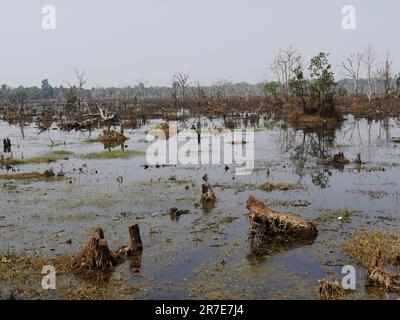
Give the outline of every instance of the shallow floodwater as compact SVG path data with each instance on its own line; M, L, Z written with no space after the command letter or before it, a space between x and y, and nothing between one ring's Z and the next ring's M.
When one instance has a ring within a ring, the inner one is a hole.
M102 143L87 143L86 138L99 136L101 129L91 132L61 131L55 124L48 130L40 133L35 124L22 127L0 121L0 138L10 137L14 157L28 157L46 154L57 149L74 152L54 163L32 164L15 167L20 172L41 171L51 168L56 172L65 172L65 179L54 181L18 181L0 180L0 252L9 251L31 255L55 256L61 254L79 252L95 227L103 227L109 246L114 249L128 242L127 224L139 223L144 247L140 262L133 267L129 261L117 267L111 277L123 279L130 286L139 288L134 298L140 299L233 298L266 299L314 299L318 288L318 279L325 278L331 273L333 278L341 280L341 266L353 263L342 253L341 246L354 231L364 229L399 230L399 208L400 146L392 142L392 138L400 136L399 122L395 119L379 122L349 119L340 128L317 133L310 130L296 130L282 123L262 119L255 130L255 169L251 174L243 176L234 175L234 164L226 172L225 165L176 165L145 168L146 158L140 155L129 159L90 160L81 158L81 154L105 150ZM327 213L345 209L360 211L348 222L338 221L318 223L319 236L312 244L280 248L262 240L249 238L246 200L251 194L267 203L274 209L312 219ZM125 129L124 133L129 139L123 147L127 150L146 150L151 143L145 141L146 131L162 120L152 120L139 129ZM202 176L207 174L218 199L214 208L204 208L200 201ZM295 183L302 186L301 190L263 192L255 185L268 181ZM342 168L327 166L321 160L322 155L328 156L341 151L352 162ZM357 291L348 298L370 298L363 285L364 273L358 267ZM173 207L191 212L175 220L170 217L168 210ZM217 128L222 126L222 121L202 119L202 128ZM360 166L353 163L358 152L365 164ZM184 125L189 126L198 122L194 119ZM0 168L0 174L7 172L6 168Z

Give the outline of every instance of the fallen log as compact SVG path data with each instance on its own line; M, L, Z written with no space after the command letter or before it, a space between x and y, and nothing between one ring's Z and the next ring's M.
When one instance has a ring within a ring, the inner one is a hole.
M250 196L247 201L246 206L249 211L249 216L251 223L250 227L254 230L256 228L262 231L263 234L283 234L303 238L314 238L318 235L317 229L314 223L302 219L289 214L276 212L267 207L264 203L252 196Z

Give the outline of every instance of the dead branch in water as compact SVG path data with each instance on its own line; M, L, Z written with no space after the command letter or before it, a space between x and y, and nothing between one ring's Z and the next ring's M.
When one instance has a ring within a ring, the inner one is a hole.
M257 227L264 234L284 234L294 236L301 238L315 238L318 232L314 223L302 219L289 214L287 214L276 212L267 207L264 203L250 195L247 201L246 205L249 212L249 216L251 223L251 228Z

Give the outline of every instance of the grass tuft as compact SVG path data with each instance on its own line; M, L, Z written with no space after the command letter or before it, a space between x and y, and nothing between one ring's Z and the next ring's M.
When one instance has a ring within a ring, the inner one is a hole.
M146 154L142 151L132 150L127 151L119 150L110 150L112 151L93 152L85 154L82 154L81 157L83 159L93 160L98 159L126 159L138 156L142 156Z

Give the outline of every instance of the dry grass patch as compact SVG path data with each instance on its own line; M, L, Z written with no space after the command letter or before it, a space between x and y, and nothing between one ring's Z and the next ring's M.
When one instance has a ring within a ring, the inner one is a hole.
M376 231L370 231L368 232L360 232L356 234L351 242L344 244L344 249L347 254L359 264L365 268L368 274L366 286L382 288L386 291L400 293L400 278L399 274L400 254L400 233L390 233L386 234Z
M287 183L271 182L267 182L260 185L260 189L267 192L275 191L277 190L282 191L286 191L299 189L303 188L299 185L297 184Z
M46 171L42 173L36 172L28 172L4 174L0 174L0 180L21 180L42 179L48 179L56 177L53 171L54 170L46 170Z
M400 233L392 233L384 234L378 231L364 231L356 234L350 243L344 243L344 249L347 254L360 265L364 265L370 261L371 257L375 255L379 252L381 262L385 264L398 265L400 262Z

